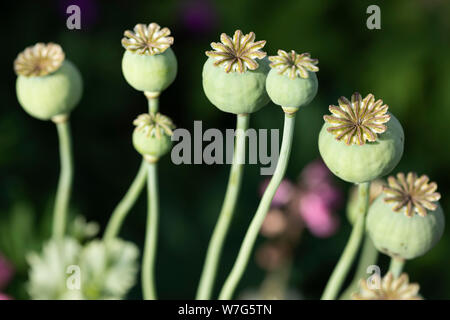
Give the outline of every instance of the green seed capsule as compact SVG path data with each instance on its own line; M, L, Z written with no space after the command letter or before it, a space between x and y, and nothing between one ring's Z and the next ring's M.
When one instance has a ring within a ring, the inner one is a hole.
M265 41L254 42L255 34L252 32L244 36L240 30L237 30L232 39L225 34L220 35L222 43L211 43L211 47L217 51L208 51L206 53L209 58L204 65L202 75L204 92L212 104L222 111L237 114L253 113L259 110L270 101L265 88L266 77L270 69L268 60L264 58L266 53L258 50L265 46ZM257 64L255 58L261 59Z
M137 90L145 92L160 92L164 90L173 82L176 77L177 71L177 59L170 46L173 42L173 37L169 37L171 31L167 28L161 29L157 23L152 23L147 26L143 24L137 24L134 28L134 32L128 30L124 32L125 37L122 40L122 45L126 50L123 56L122 63L122 71L126 80L131 86Z
M395 168L402 156L404 144L404 135L402 127L398 120L391 114L387 113L387 105L382 106L382 100L374 101L373 95L369 95L362 101L360 94L354 94L351 102L344 98L340 98L340 107L330 106L333 116L325 116L326 121L319 134L319 150L322 157L327 166L335 175L348 182L357 183L367 182L386 175ZM376 114L376 121L372 120Z
M266 89L272 101L276 104L282 106L284 111L290 113L296 112L299 107L309 104L313 99L317 93L318 89L318 84L317 77L315 73L319 70L317 66L319 60L315 59L311 59L309 53L298 54L293 50L289 53L282 50L278 50L278 55L269 57L272 62L270 65L272 69L267 76L266 85Z
M177 60L171 48L168 48L164 53L153 55L143 55L125 50L122 61L122 68L123 74L127 82L135 89L141 91L156 92L160 92L164 90L175 80L177 72Z
M417 174L409 173L406 179L404 174L400 173L397 178L389 177L389 185L370 207L368 213L366 222L367 230L378 250L393 257L412 259L428 252L440 239L444 231L445 221L442 208L438 201L440 194L435 191L438 186L434 183L428 183L428 177L424 176L417 178Z
M69 60L64 60L65 56L60 46L52 43L46 45L38 42L35 46L27 48L24 52L19 55L15 62L15 69L18 76L16 83L16 91L19 103L27 113L36 118L43 120L48 120L59 115L65 115L71 112L78 103L81 98L82 92L82 80L81 75L77 68Z
M172 144L171 137L174 126L171 119L159 113L155 114L142 114L133 122L136 127L133 133L133 144L136 150L149 161L155 161L170 151Z

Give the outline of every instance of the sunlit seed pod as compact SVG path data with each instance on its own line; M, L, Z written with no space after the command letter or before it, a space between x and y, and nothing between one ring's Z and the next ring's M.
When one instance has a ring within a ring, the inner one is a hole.
M359 183L371 181L389 174L399 162L403 154L404 144L404 133L401 125L394 115L387 112L388 107L380 100L375 101L374 97L370 94L364 99L356 92L350 101L345 98L339 99L339 106L330 106L330 111L334 114L324 116L325 122L320 132L318 144L320 153L327 167L338 177L348 182Z
M52 43L47 44L39 43L31 47L26 48L23 52L19 54L14 63L14 68L17 74L16 89L17 97L20 104L27 113L36 118L43 120L47 120L60 115L67 115L73 110L80 100L82 95L82 80L81 75L75 65L66 59L64 53L59 45Z
M170 47L173 43L173 37L169 37L171 31L167 28L161 28L156 23L152 23L147 26L143 24L138 24L134 27L134 31L126 30L122 40L122 44L125 50L122 60L122 71L126 80L131 86L137 90L145 92L160 92L164 90L175 80L177 73L177 60L173 51Z
M374 275L371 277L374 282L369 286L366 279L360 279L359 290L352 295L352 300L423 300L419 293L420 286L416 283L410 283L408 275L404 273L397 278L389 271L382 279L379 275Z
M281 106L285 112L291 113L295 112L302 106L309 104L317 94L318 88L318 81L315 73L320 69L317 67L318 59L311 59L309 53L298 54L293 50L289 53L283 50L278 50L278 55L269 57L271 69L267 77L266 84L266 89L272 101L276 104Z
M260 51L265 44L265 41L259 41L255 42L255 34L252 32L244 36L241 31L237 30L232 38L223 33L221 36L221 43L212 43L211 45L214 50L206 52L208 58L203 67L202 78L203 88L206 95L212 104L222 111L237 114L244 114L256 112L266 105L270 101L265 88L266 77L270 69L268 60L265 52Z
M383 192L369 208L366 220L367 230L373 241L375 246L379 251L391 256L406 259L412 259L423 255L436 245L443 233L445 225L445 219L442 208L439 203L440 194L436 192L437 187L436 183L428 183L428 177L424 176L418 177L415 173L410 173L406 176L400 172L396 178L388 177L389 185L385 187Z

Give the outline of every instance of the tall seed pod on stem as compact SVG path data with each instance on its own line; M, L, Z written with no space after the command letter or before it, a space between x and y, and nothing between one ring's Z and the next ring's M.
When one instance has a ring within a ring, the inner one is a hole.
M203 67L202 80L204 92L211 103L224 112L232 113L237 115L236 137L234 155L227 188L221 210L207 250L206 257L197 292L196 299L209 299L211 296L221 252L235 208L241 185L243 169L245 158L245 132L249 126L249 114L258 111L270 101L265 89L265 83L269 68L265 52L261 51L267 41L255 41L255 34L251 32L245 35L238 29L232 38L224 33L220 34L221 43L211 43L211 47L215 50L206 52L208 58Z
M368 207L370 182L387 174L396 166L402 157L404 144L404 135L402 127L398 120L388 112L388 107L381 99L376 100L371 93L363 99L359 93L354 93L350 101L344 97L340 97L338 106L330 106L329 109L332 115L324 115L325 122L319 135L319 151L325 163L334 174L345 181L354 183L358 185L358 213L348 242L325 288L322 298L326 300L335 299L339 293L343 282L354 260L364 234L365 219Z
M54 43L38 43L35 45L27 48L19 54L14 62L14 68L17 75L16 90L18 101L26 112L37 119L46 120L52 120L56 125L59 139L61 166L61 171L56 196L54 211L52 233L54 238L61 239L65 234L69 202L72 185L73 165L70 128L69 123L70 112L75 108L82 96L82 80L81 75L75 65L65 58L65 54L60 46Z
M173 37L170 37L171 31L167 28L161 28L157 23L150 23L149 25L141 24L137 24L133 31L125 30L121 45L126 49L123 56L122 63L122 72L127 82L135 89L143 92L148 101L149 114L157 114L159 107L159 97L162 91L166 89L175 79L177 72L177 60L174 53L170 47L174 41ZM147 174L147 164L143 161L137 174L131 185L123 198L116 207L113 212L105 232L104 239L109 240L116 237L125 218L144 187Z
M175 127L170 118L159 113L153 114L141 114L133 123L136 127L133 133L133 144L135 148L143 157L146 166L146 170L148 193L148 210L145 241L142 268L142 282L143 296L145 300L152 300L157 298L155 280L155 263L157 244L159 212L159 201L157 171L157 163L160 157L169 152L172 145L171 137L172 131Z
M231 299L238 283L242 277L247 265L259 231L269 209L273 198L286 172L292 145L296 113L300 107L309 104L313 99L317 93L318 87L318 82L315 72L319 71L317 59L311 59L309 53L297 54L293 49L289 54L285 51L279 50L278 55L269 57L271 69L267 77L266 84L266 89L272 101L276 104L281 106L284 113L284 127L280 155L273 175L264 193L256 212L246 233L235 263L220 292L219 299Z

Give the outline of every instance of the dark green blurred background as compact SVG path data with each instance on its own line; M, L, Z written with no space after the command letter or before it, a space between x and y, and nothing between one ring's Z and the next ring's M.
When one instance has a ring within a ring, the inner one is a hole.
M156 22L171 29L175 39L173 49L178 59L179 67L177 79L161 96L160 110L173 119L177 126L192 130L194 120L202 120L204 129L214 127L222 130L235 127L234 115L222 113L208 102L202 90L201 71L210 42L218 41L221 31L231 35L238 27L245 33L255 31L257 39L267 39L266 51L273 56L278 48L307 52L320 61L319 92L315 100L298 114L295 143L287 175L294 181L305 164L318 157L317 136L329 104L335 104L340 95L349 97L356 91L383 99L403 125L406 137L404 157L395 171L414 171L427 174L438 183L444 210L450 212L449 194L450 184L450 150L448 146L450 113L450 2L445 0L343 1L182 0L144 1L95 0L2 2L0 13L3 33L1 54L0 165L0 224L6 225L30 206L34 211L35 221L15 219L25 232L1 241L24 242L29 249L36 248L46 231L41 227L54 195L59 172L56 129L52 123L33 119L20 108L15 95L15 76L12 65L16 55L26 47L38 42L56 42L62 45L67 57L79 67L84 79L83 99L72 115L75 165L75 175L72 207L90 220L99 221L103 229L111 212L126 190L137 171L141 160L131 145L132 120L146 109L146 98L126 83L121 72L121 58L124 50L120 43L123 32L138 23ZM161 298L194 298L207 244L218 214L226 186L229 166L186 165L174 166L168 156L160 165L161 227L157 266L157 285ZM340 231L329 239L318 239L306 233L297 251L291 283L306 298L318 298L349 236L350 229L342 206ZM413 281L421 284L423 297L437 299L450 298L450 232L449 227L437 246L426 255L407 263L406 269ZM259 201L258 188L264 177L259 175L259 165L246 166L242 193L221 263L218 284L222 284L235 258L245 231ZM121 235L139 245L143 244L146 209L144 194L127 219ZM278 107L271 104L251 117L253 128L281 128L283 116ZM71 4L78 4L82 11L82 30L67 30L65 8ZM252 260L238 290L258 286L264 274ZM366 9L372 3L381 7L381 30L368 30ZM20 286L25 279L23 266L8 292L19 298L27 298ZM140 288L136 285L129 298L140 298ZM379 265L386 271L388 260L383 256ZM338 181L343 191L347 192L349 185Z

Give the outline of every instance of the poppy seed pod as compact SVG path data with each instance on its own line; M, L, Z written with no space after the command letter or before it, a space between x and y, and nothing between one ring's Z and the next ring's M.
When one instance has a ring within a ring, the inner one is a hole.
M334 115L324 115L325 122L319 134L319 150L322 157L327 166L335 175L348 182L357 183L367 182L386 175L395 168L402 156L404 145L404 135L402 127L398 120L391 114L387 112L388 108L381 99L376 101L371 93L363 99L358 93L354 93L350 102L344 97L339 98L339 106L329 106L330 110Z
M137 90L145 92L160 92L167 88L175 79L177 72L177 60L174 53L170 47L173 43L173 37L169 37L171 31L167 28L161 28L157 23L152 23L147 26L143 24L137 24L134 28L134 32L128 30L124 32L125 37L122 40L122 44L125 49L122 61L122 71L126 80L131 86Z
M31 47L26 48L23 52L19 54L14 63L14 68L17 75L16 88L17 97L20 104L27 113L36 118L43 120L48 120L59 115L65 115L71 112L78 103L81 98L82 92L82 80L81 75L77 68L69 61L65 59L65 55L62 49L59 45L52 43L47 44L39 43Z
M318 59L311 59L309 53L298 54L293 50L289 53L282 50L278 50L278 55L269 57L271 69L267 77L266 84L266 88L270 98L276 104L281 106L286 113L293 113L297 111L299 107L309 104L313 99L317 93L318 89L318 83L316 73L320 69L317 67Z
M436 192L437 188L436 183L429 183L428 177L424 175L419 177L414 173L408 173L407 177L403 173L399 173L396 179L392 176L388 178L388 185L370 207L366 220L367 231L371 237L376 248L380 251L395 258L410 259L421 256L430 250L440 239L444 231L445 221L442 208L439 203L440 194Z
M158 113L154 114L142 114L135 119L133 123L136 127L133 133L133 144L136 150L149 162L155 162L169 151L172 145L171 137L172 131L175 127L170 118Z
M211 43L211 47L216 51L206 51L208 58L204 65L202 75L204 92L212 104L222 111L237 114L246 114L258 111L270 101L265 88L266 77L270 69L268 60L265 52L259 50L264 47L266 41L260 41L254 42L256 35L252 32L244 36L240 30L237 30L232 38L223 33L221 36L221 43ZM260 59L257 63L256 59Z

